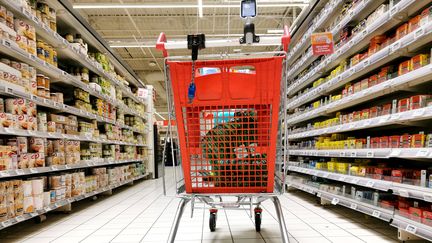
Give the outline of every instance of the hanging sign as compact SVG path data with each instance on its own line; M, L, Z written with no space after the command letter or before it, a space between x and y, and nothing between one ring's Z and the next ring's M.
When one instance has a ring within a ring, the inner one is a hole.
M313 55L317 56L322 55L328 55L333 53L334 49L333 36L331 32L324 32L322 33L313 33L311 36Z

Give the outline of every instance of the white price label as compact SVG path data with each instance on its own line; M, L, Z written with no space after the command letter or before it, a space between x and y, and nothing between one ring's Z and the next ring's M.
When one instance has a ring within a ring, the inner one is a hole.
M20 169L16 170L17 175L23 175L25 173L23 169Z
M73 198L69 198L68 200L67 198L68 203L71 203L75 200Z
M390 15L392 16L396 14L398 11L398 5L395 5L390 11Z
M324 178L328 178L329 176L329 174L327 173L325 173L321 176Z
M405 229L405 231L409 232L407 233L415 234L417 230L417 227L416 227L412 225L407 225Z
M369 181L366 183L366 187L371 187L372 188L373 187L375 182L373 181Z
M329 152L325 152L325 156L328 157L330 156L330 153Z
M2 177L6 177L10 176L9 172L5 171L0 171L0 176Z
M51 168L52 171L57 171L58 169L59 168L55 165L51 166Z
M424 194L423 197L425 201L432 202L432 194Z
M350 208L354 210L356 210L358 206L357 204L353 203L351 203Z
M364 68L368 66L369 66L370 62L370 60L368 59L363 62L363 66Z
M402 114L399 113L391 115L391 120L399 120L401 116L401 115Z
M413 116L416 117L424 115L425 111L424 109L418 109L414 111Z
M367 158L371 158L374 157L374 152L372 151L368 151L366 155Z
M18 216L15 218L17 222L21 222L25 220L25 218L21 215L19 216Z
M409 196L409 192L407 190L399 189L398 192L399 196L408 198Z
M357 184L359 180L358 178L353 178L351 182L353 183L351 184Z
M1 223L3 226L3 227L7 227L13 224L10 222L12 221L8 220L6 221L5 221Z
M69 165L65 165L65 169L70 169L71 167Z
M317 193L317 197L321 197L321 193Z
M416 157L427 157L427 156L429 153L429 151L427 150L421 150L417 152Z
M337 205L339 202L339 198L333 198L332 202L330 202L334 205Z
M424 28L419 28L419 29L415 31L414 36L415 40L416 39L424 35L425 31Z
M38 213L34 212L33 212L29 214L31 217L34 217L38 215Z
M351 157L357 157L357 152L353 151L352 153L351 151Z
M389 116L387 116L380 118L380 119L378 123L381 123L379 124L384 123L389 119Z
M373 217L379 218L381 216L381 212L376 210L374 210L372 214Z
M38 170L35 168L30 168L30 172L33 173L38 173Z
M344 176L342 176L338 179L341 181L345 181L346 179L346 177Z
M93 166L93 162L87 162L87 166Z
M343 151L344 152L340 152L340 155L339 153L340 157L345 157L345 152Z

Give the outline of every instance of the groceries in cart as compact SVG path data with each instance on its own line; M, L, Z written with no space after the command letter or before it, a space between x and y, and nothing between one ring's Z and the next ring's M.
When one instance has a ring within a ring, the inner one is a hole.
M216 112L211 129L207 130L206 134L202 137L201 144L203 156L210 168L206 181L213 182L215 187L263 187L267 186L267 177L268 173L267 166L267 154L257 152L258 142L258 119L256 111L252 109L245 109L240 111Z

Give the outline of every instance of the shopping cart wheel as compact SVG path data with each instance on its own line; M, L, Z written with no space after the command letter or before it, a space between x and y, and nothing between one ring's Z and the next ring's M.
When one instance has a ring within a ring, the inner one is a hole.
M261 228L262 214L262 209L258 207L257 208L256 207L254 211L255 213L255 228L257 232L260 232Z
M217 217L216 213L210 213L210 217L209 222L210 231L213 232L216 230L216 215Z

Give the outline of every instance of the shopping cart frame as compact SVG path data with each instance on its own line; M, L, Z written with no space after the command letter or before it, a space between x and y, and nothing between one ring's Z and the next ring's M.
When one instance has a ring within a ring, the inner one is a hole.
M173 243L175 239L184 210L187 204L191 202L191 218L193 215L196 200L210 206L210 229L213 220L216 225L216 215L218 210L250 210L250 217L255 214L255 222L256 230L259 231L261 220L262 210L260 206L262 202L271 199L274 205L283 243L289 242L288 232L286 227L280 202L278 196L284 193L285 189L287 148L285 143L287 131L283 123L286 119L286 104L287 100L286 91L286 75L287 71L286 58L286 44L283 51L248 53L242 53L218 55L200 55L199 59L211 59L252 58L256 56L273 56L282 55L285 57L283 61L280 82L281 92L278 126L278 140L274 176L274 189L273 193L219 193L215 194L199 193L186 193L184 185L184 178L181 177L182 173L180 150L175 151L174 147L166 148L167 141L176 139L173 122L176 118L175 113L172 89L168 61L190 61L190 56L186 56L168 57L165 47L159 49L164 51L165 58L164 62L165 82L167 95L168 113L168 130L166 134L163 158L163 165L165 170L165 161L166 149L171 149L171 153L174 169L176 158L179 162L179 169L181 170L179 179L175 169L174 170L174 178L176 186L176 195L181 199L178 206L173 224L169 235L168 242ZM224 201L224 197L233 197L238 198L234 201ZM158 43L166 41L162 36L158 39ZM180 49L183 45L174 45L173 49ZM286 32L282 40L282 44L285 44L284 39L288 34L286 28ZM269 45L275 44L273 41L268 41ZM164 178L164 194L165 192L165 180ZM277 40L281 43L280 36ZM256 225L259 218L259 226Z

